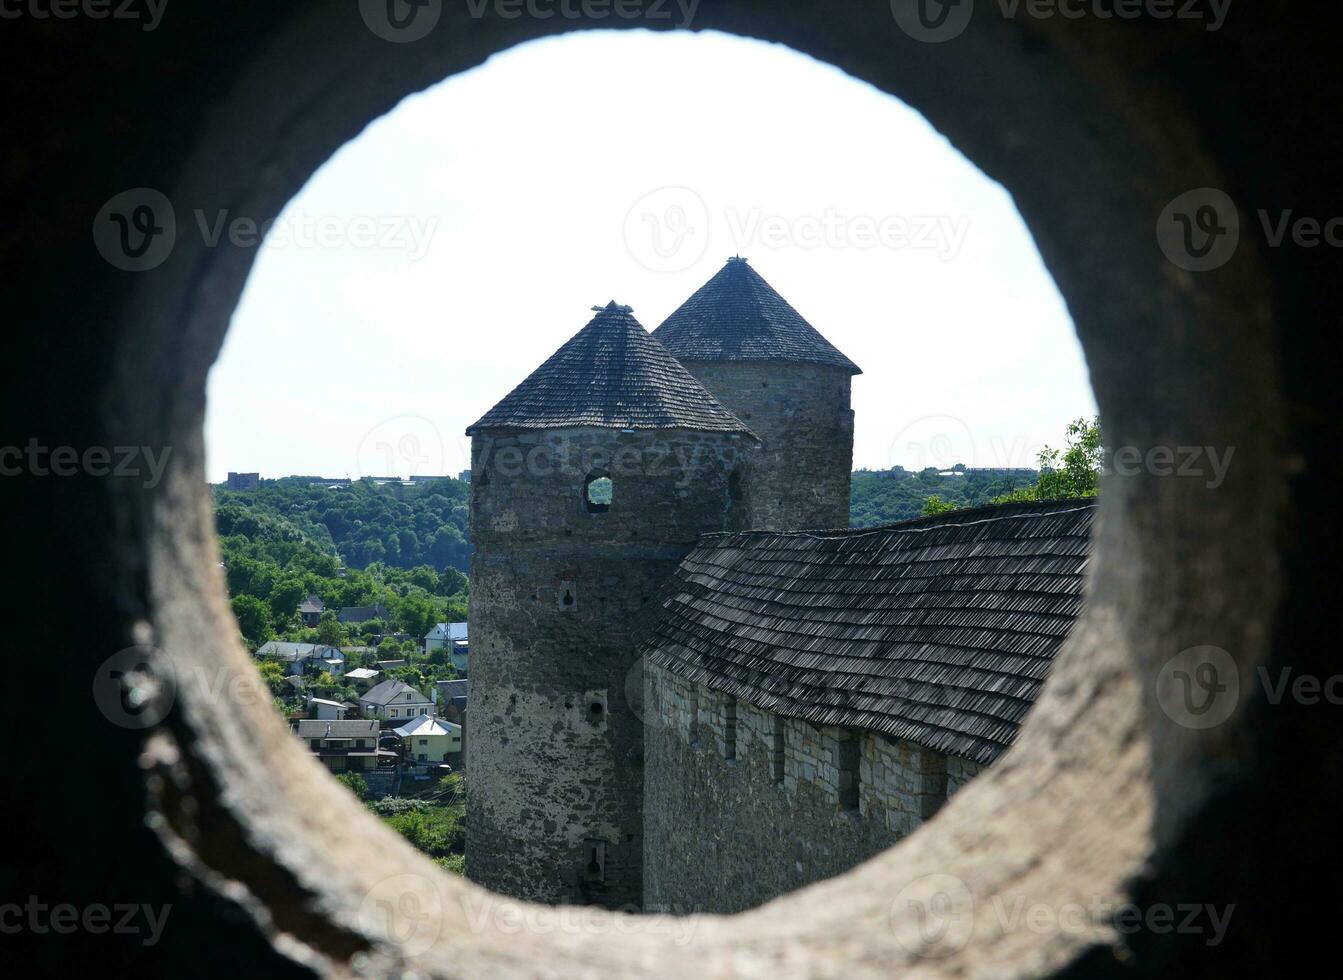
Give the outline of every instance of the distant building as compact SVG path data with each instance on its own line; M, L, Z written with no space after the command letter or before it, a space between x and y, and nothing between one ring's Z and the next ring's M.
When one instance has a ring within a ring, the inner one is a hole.
M319 667L334 675L342 674L344 667L344 654L336 647L318 644L277 641L269 641L254 652L255 657L272 659L288 665L292 665L295 672L300 673L308 666Z
M341 607L337 616L338 622L348 625L358 624L376 619L385 621L391 617L388 610L380 604L375 604L371 606Z
M368 668L356 668L344 673L344 679L352 684L357 691L366 691L373 687L382 675L379 670Z
M396 765L396 752L378 749L379 727L376 719L334 720L304 719L297 722L295 732L313 754L332 772L356 771L376 768L379 764Z
M343 720L346 716L347 708L343 703L315 697L308 700L309 711L313 719L328 720Z
M463 470L459 473L457 478L459 482L467 483L471 483L471 471L469 470Z
M446 648L453 666L460 672L467 671L469 654L468 625L465 621L458 623L438 623L424 637L424 648L426 653Z
M230 490L244 490L259 487L260 476L257 472L248 473L228 471L226 481L226 488Z
M462 743L462 729L459 725L426 715L416 717L405 725L394 730L402 737L405 750L405 756L408 760L423 763L454 762L460 760Z
M318 596L310 595L299 604L298 611L300 617L306 627L316 627L325 608L322 600Z
M360 696L359 701L360 710L365 718L387 719L410 718L433 715L434 705L430 698L400 680L386 680Z

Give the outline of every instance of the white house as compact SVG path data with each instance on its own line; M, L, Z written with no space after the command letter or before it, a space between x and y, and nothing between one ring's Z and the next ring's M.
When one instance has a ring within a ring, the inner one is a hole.
M446 761L460 754L462 745L462 733L461 726L430 716L420 716L394 730L402 737L407 760L424 763L437 763Z
M400 680L386 680L359 696L360 711L365 718L394 719L434 715L434 706L432 700Z
M308 706L313 718L324 720L343 720L346 716L346 706L340 702L314 697L309 699Z
M307 666L315 666L330 673L334 676L339 676L344 670L345 658L343 653L336 647L318 644L277 641L269 641L255 651L254 656L261 658L269 658L292 666L294 673L301 673Z
M448 648L449 656L455 668L460 672L465 672L467 668L469 651L468 624L464 622L458 623L438 623L424 636L425 653L438 649Z

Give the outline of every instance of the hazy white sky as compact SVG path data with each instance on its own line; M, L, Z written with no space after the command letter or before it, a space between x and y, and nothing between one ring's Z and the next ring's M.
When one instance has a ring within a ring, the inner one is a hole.
M592 306L615 298L650 330L738 252L864 373L854 380L855 466L1031 465L1041 443L1059 443L1067 420L1095 411L1082 356L1066 309L1006 191L981 174L911 109L867 85L787 48L720 35L590 32L526 44L408 99L337 153L294 198L260 252L208 387L208 479L222 480L227 470L334 476L455 473L468 467L469 442L461 432L587 322Z

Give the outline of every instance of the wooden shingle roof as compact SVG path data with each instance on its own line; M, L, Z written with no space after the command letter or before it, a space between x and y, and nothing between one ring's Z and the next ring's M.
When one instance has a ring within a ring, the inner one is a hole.
M752 435L750 428L724 408L632 315L629 308L610 302L579 332L465 432L469 435L485 430L549 429L591 427L625 429L679 429Z
M1081 609L1095 501L1071 500L977 508L861 531L777 533L751 532L704 536L660 594L661 610L644 646L649 662L775 713L818 723L876 731L981 763L992 762L1013 739Z
M736 360L815 363L841 368L858 375L862 371L848 358L834 347L761 277L744 258L734 257L652 333L679 361Z

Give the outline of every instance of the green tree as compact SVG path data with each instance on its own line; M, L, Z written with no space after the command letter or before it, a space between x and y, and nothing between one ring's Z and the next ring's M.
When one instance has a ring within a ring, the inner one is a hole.
M957 505L949 501L945 501L939 496L935 494L925 497L921 511L921 516L929 516L955 510L957 509Z
M268 606L256 597L248 595L238 595L231 600L232 610L247 648L254 650L273 638L274 632L271 626Z
M366 780L356 772L346 772L337 775L335 780L348 788L358 798L362 800L366 798L369 788Z
M1085 498L1096 497L1099 492L1099 480L1103 456L1102 435L1098 416L1090 420L1083 418L1076 419L1067 426L1064 449L1057 449L1046 446L1037 456L1042 471L1033 486L1021 488L995 498L993 503L1007 503L1016 501Z
M348 641L347 632L343 625L338 622L336 613L332 610L326 610L321 614L316 631L316 642L328 646L340 646Z

